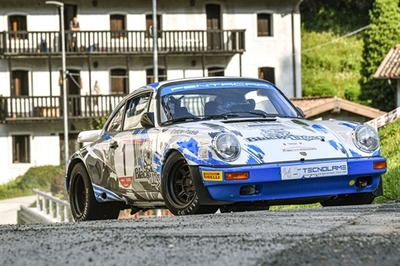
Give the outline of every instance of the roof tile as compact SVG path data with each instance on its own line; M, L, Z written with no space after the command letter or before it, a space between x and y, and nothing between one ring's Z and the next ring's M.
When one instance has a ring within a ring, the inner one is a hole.
M391 49L385 57L378 68L373 77L376 79L400 79L400 44L397 44L396 47Z

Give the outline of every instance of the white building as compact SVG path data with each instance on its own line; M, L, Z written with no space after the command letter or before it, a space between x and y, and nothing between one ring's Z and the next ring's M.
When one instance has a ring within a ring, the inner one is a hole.
M157 62L158 80L215 75L257 77L272 81L289 97L301 97L300 28L299 0L174 0L124 0L118 1L96 0L92 1L76 0L65 1L63 11L64 23L60 22L60 8L53 4L46 4L44 0L15 0L2 2L0 12L0 145L3 151L0 155L0 184L25 173L29 167L49 164L60 165L65 164L63 126L61 25L64 24L66 40L65 47L67 77L66 82L67 92L69 153L76 149L76 136L82 130L91 128L88 123L97 117L107 116L122 96L138 87L154 80L153 63ZM75 15L78 19L81 28L73 39L69 30L69 22ZM153 50L153 9L157 15L157 58Z

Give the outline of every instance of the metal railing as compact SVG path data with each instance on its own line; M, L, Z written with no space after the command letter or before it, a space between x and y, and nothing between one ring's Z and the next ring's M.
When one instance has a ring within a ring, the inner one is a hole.
M76 32L66 31L65 35L65 50L67 54L72 53L82 54L83 53L126 53L135 54L152 53L153 49L153 39L151 35L148 31L82 31ZM157 43L159 52L181 53L188 52L243 52L245 49L245 30L173 30L171 31L159 31ZM61 38L59 32L41 31L5 31L0 33L0 54L13 55L37 56L44 54L61 54Z
M73 221L70 211L70 206L69 202L65 201L53 196L52 194L43 192L36 189L33 189L34 194L36 194L36 211L42 215L46 219L50 222L69 222Z
M70 209L70 203L54 196L50 193L43 192L37 189L33 189L34 194L36 195L36 199L34 203L35 207L28 207L22 206L18 213L18 217L19 223L25 224L28 223L49 223L66 222L70 222L74 221ZM118 219L133 219L155 217L167 217L172 216L171 212L166 209L157 209L138 212L132 215L130 213L130 209L120 211Z
M62 96L26 96L4 97L0 96L0 122L15 120L44 119L61 119L63 116L62 101ZM112 111L123 98L125 95L120 94L118 95L70 95L67 97L68 115L69 118L84 118L105 117L109 116Z

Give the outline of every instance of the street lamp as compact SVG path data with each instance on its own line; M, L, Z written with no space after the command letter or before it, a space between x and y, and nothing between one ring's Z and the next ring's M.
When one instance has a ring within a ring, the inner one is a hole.
M157 33L158 29L157 20L157 0L152 0L152 9L153 25L152 29L153 39L153 70L154 82L158 82L159 81L158 74L158 48L157 37L158 39Z
M55 5L60 8L61 32L61 37L62 59L62 77L63 105L63 109L64 131L64 138L65 160L65 168L67 168L68 161L69 157L69 153L68 132L67 102L66 79L66 65L65 48L65 44L64 21L64 3L56 1L47 1L44 3L49 4Z

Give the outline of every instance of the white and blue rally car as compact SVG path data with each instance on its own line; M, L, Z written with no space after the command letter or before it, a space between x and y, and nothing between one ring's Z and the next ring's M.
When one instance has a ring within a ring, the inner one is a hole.
M264 80L236 77L210 77L166 81L144 86L127 95L118 105L107 120L103 129L81 132L77 142L90 143L74 153L69 162L66 175L66 184L73 216L76 221L102 219L117 219L120 210L131 208L133 213L142 210L167 207L174 215L182 215L234 211L266 210L272 205L314 203L319 202L324 206L355 204L371 204L376 196L382 195L382 176L386 171L386 159L380 155L380 144L377 132L368 125L342 121L310 121L305 119L301 110L297 108L272 84Z

